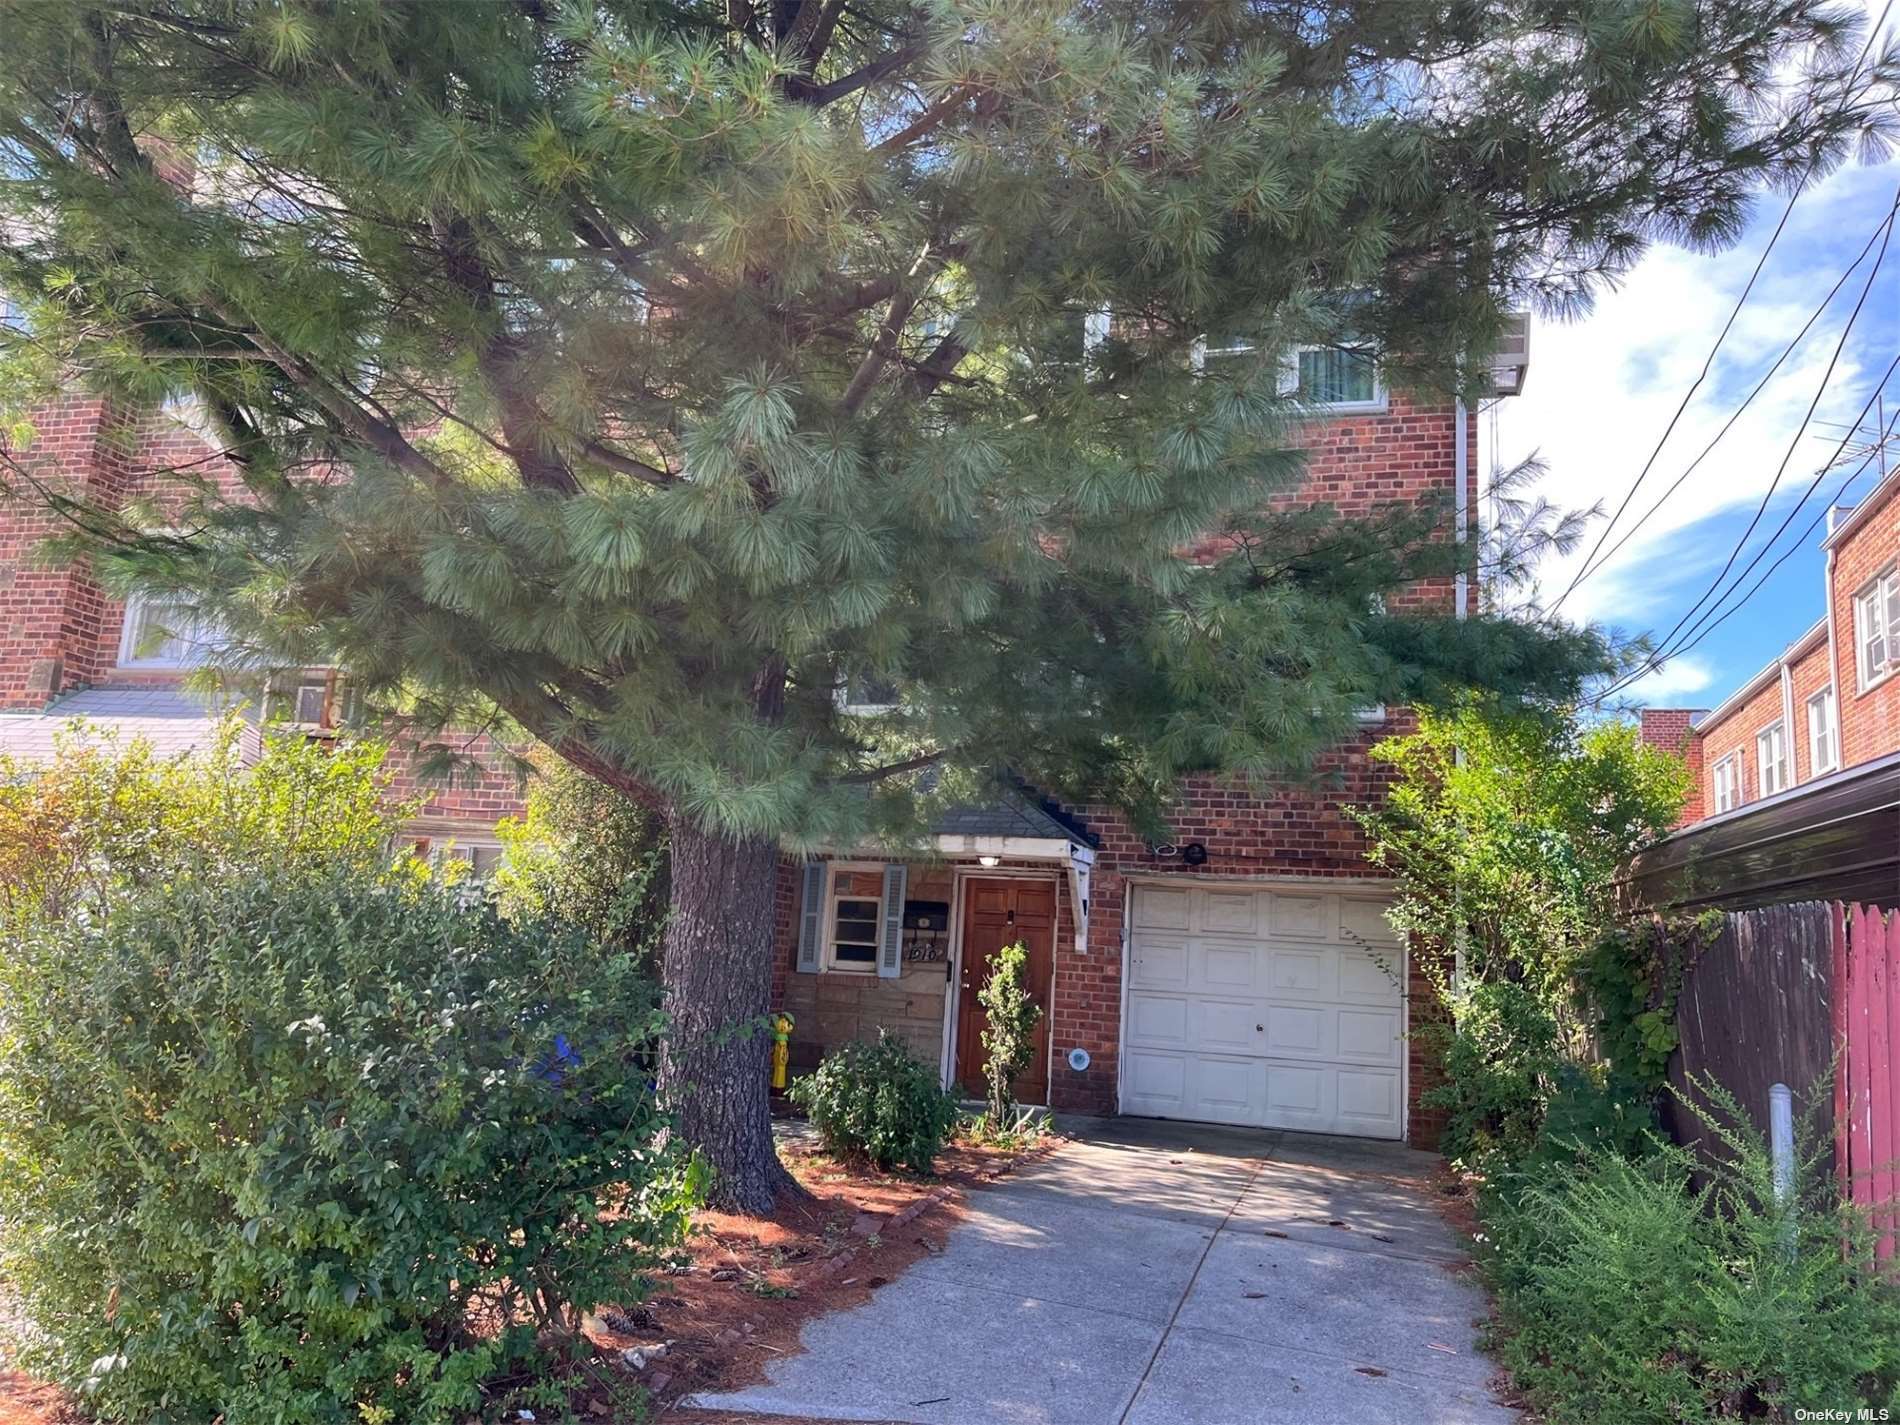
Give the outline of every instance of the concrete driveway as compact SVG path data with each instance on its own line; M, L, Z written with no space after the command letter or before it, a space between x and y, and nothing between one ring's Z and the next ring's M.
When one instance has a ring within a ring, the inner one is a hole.
M953 1231L943 1255L918 1263L863 1307L817 1319L804 1330L805 1351L776 1365L765 1385L689 1402L706 1407L827 1419L969 1425L1506 1425L1519 1417L1489 1395L1493 1365L1476 1350L1473 1325L1487 1310L1481 1291L1450 1269L1464 1259L1455 1235L1434 1212L1421 1178L1434 1159L1388 1143L1129 1120L1082 1120L1062 1125L1077 1140L968 1199L969 1219Z

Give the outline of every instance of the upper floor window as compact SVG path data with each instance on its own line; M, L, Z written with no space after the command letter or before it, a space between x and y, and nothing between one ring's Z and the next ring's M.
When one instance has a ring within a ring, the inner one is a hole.
M1284 394L1295 395L1307 404L1345 412L1379 412L1387 409L1387 394L1379 375L1374 350L1362 345L1340 345L1307 345L1294 348L1286 357L1280 375L1280 388ZM1250 356L1260 349L1255 338L1244 331L1209 332L1196 347L1195 360L1198 367L1212 361Z
M1900 661L1900 570L1890 567L1856 595L1854 603L1858 677L1860 689L1864 690L1885 677Z
M355 689L333 670L310 670L272 679L266 703L268 717L308 732L331 733L354 718L356 711Z
M118 664L123 668L186 669L205 663L223 645L223 634L215 625L192 614L184 604L157 596L135 593L126 602Z
M1289 361L1288 383L1300 397L1310 404L1343 411L1380 411L1386 408L1386 393L1380 380L1374 355L1365 347L1304 346L1296 349Z
M899 691L894 681L873 674L860 673L847 676L839 687L837 695L840 709L847 714L865 716L877 715L893 711L899 706Z
M1807 700L1807 712L1811 776L1835 771L1839 765L1840 751L1836 701L1833 687L1828 687Z
M1778 721L1761 731L1757 738L1757 757L1759 793L1762 798L1772 796L1786 789L1791 781L1788 759L1788 746L1784 725Z
M1741 755L1738 751L1728 755L1716 763L1712 770L1712 781L1714 800L1714 811L1719 814L1740 805L1742 768Z

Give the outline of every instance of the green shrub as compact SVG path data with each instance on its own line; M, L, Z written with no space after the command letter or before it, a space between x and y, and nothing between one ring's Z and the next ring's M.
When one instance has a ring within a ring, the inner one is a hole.
M637 1061L659 1028L650 990L624 956L600 956L585 939L526 934L430 883L318 875L188 880L120 903L108 919L38 920L0 953L0 1268L37 1330L32 1366L85 1392L98 1416L153 1425L462 1422L556 1398L559 1385L539 1372L587 1308L640 1297L643 1275L681 1243L700 1173L658 1137L664 1124Z
M122 740L82 723L59 734L53 761L34 766L0 755L0 925L27 917L109 913L117 897L184 878L230 874L259 864L290 872L349 866L365 876L383 874L390 866L389 846L408 808L388 797L387 744L348 737L321 744L299 734L258 733L234 714L225 718L207 747L163 758L143 739Z
M1864 1219L1840 1203L1823 1144L1805 1152L1791 1208L1776 1206L1767 1149L1750 1133L1729 1133L1730 1162L1710 1168L1682 1149L1653 1141L1644 1157L1594 1151L1570 1163L1551 1157L1499 1180L1484 1196L1485 1268L1497 1294L1500 1322L1494 1345L1529 1400L1556 1425L1653 1425L1654 1421L1793 1420L1795 1410L1892 1406L1900 1383L1900 1300L1875 1269L1871 1234Z
M583 931L599 943L630 955L642 970L657 978L668 907L669 861L665 828L659 817L601 782L544 753L535 757L540 775L529 785L524 816L502 820L496 829L506 853L491 883L501 914L518 922L542 917Z
M1446 1079L1421 1095L1422 1104L1448 1112L1440 1145L1447 1158L1483 1171L1520 1158L1535 1145L1561 1062L1558 1025L1533 991L1515 982L1480 983L1450 999L1453 1026L1437 1029Z
M1634 1158L1647 1155L1658 1126L1654 1102L1646 1087L1601 1065L1585 1065L1567 1061L1558 1065L1554 1075L1554 1087L1544 1106L1542 1122L1532 1151L1533 1160L1554 1158L1573 1160L1611 1152Z
M987 1095L987 1118L992 1129L1001 1133L1010 1123L1015 1079L1029 1066L1033 1049L1033 1031L1043 1013L1029 993L1026 984L1027 950L1021 941L1000 948L992 960L990 972L976 998L986 1014L980 1041L986 1053L984 1067Z
M912 1056L898 1040L881 1033L876 1043L852 1042L831 1051L816 1071L793 1084L788 1096L808 1113L828 1149L841 1157L866 1159L884 1169L898 1165L926 1173L959 1119L956 1099L941 1087L936 1071Z

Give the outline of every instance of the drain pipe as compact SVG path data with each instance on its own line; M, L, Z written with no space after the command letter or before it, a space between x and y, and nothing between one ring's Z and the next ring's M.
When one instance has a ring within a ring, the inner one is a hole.
M1769 1115L1772 1185L1776 1209L1782 1219L1778 1230L1779 1244L1784 1254L1792 1258L1795 1251L1794 1191L1796 1171L1792 1095L1788 1085L1777 1082L1769 1088Z
M1461 550L1468 541L1470 506L1468 487L1469 472L1468 425L1469 420L1465 401L1459 396L1454 403L1455 418L1454 451L1456 483L1454 497L1456 527L1455 539ZM1461 564L1455 576L1454 591L1454 616L1461 620L1469 615L1469 576Z
M1454 576L1454 615L1457 620L1467 619L1469 611L1469 579L1462 562L1463 547L1468 543L1469 502L1468 487L1469 472L1468 413L1463 397L1454 400L1455 540L1460 549L1461 563ZM1464 988L1467 938L1462 920L1457 927L1454 946L1453 987L1460 992ZM1466 752L1461 746L1454 749L1454 761L1462 767Z

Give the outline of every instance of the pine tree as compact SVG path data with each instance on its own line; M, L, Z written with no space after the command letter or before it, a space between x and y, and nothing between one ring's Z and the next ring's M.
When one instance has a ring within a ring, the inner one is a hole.
M1822 168L1872 132L1897 66L1884 52L1857 66L1855 23L1813 0L1092 0L65 0L0 0L0 283L26 303L0 391L13 419L65 379L150 398L190 390L240 477L230 493L186 468L164 508L87 509L13 465L16 485L61 506L104 577L174 595L226 625L234 665L337 664L374 699L425 726L501 717L667 820L673 853L665 1078L686 1131L712 1155L726 1205L763 1210L789 1182L770 1150L763 1040L728 1033L766 1009L779 853L905 837L1001 767L1064 796L1107 796L1151 820L1182 771L1294 776L1369 703L1437 702L1471 684L1509 698L1566 695L1603 652L1592 634L1481 617L1460 625L1381 594L1454 567L1445 510L1412 505L1357 519L1296 505L1300 404L1281 376L1292 343L1376 349L1388 382L1477 395L1506 309L1576 306L1659 236L1711 249L1735 237L1753 189ZM845 717L838 691L861 680L896 688L895 712ZM1200 359L1208 337L1240 354Z

